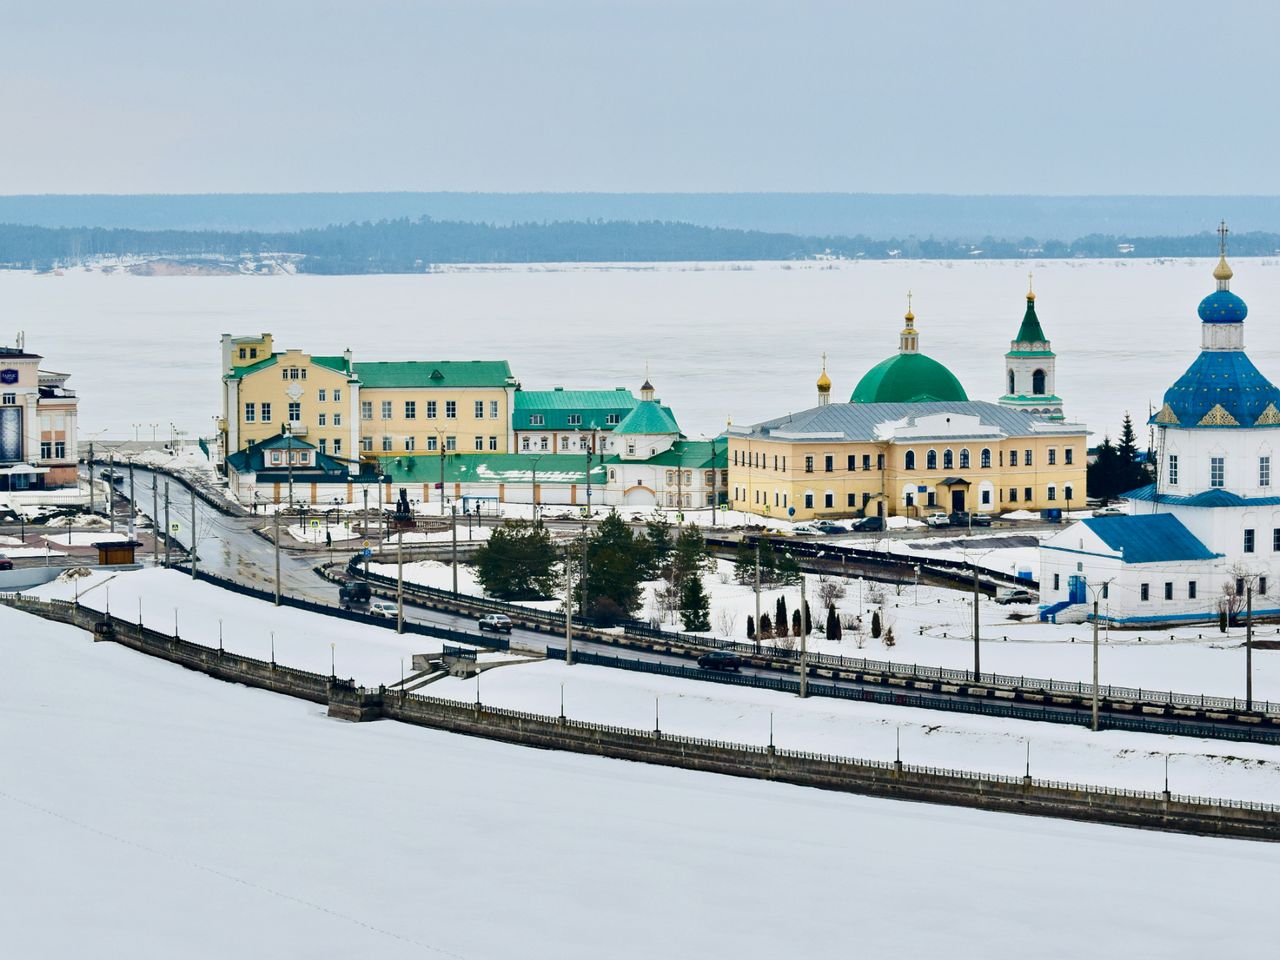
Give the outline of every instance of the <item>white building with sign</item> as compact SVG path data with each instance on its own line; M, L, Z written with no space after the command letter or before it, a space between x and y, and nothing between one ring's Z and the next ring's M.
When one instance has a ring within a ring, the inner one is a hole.
M74 391L66 387L67 374L39 369L42 356L26 351L24 339L20 334L16 346L0 346L0 492L37 490L76 486L77 482L77 398Z

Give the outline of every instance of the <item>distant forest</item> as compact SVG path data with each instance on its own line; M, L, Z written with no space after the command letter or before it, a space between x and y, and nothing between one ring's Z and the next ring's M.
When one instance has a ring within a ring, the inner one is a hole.
M824 256L873 259L979 259L1165 257L1210 256L1217 252L1217 236L1207 232L1193 235L1137 237L1091 234L1069 242L1029 238L1013 241L990 238L977 242L915 237L809 236L658 221L556 221L505 225L420 218L381 220L283 232L82 228L0 224L0 266L15 269L45 269L88 261L105 256L140 257L214 257L235 259L271 253L299 255L298 270L317 274L422 273L437 264L476 263L797 260ZM1237 256L1272 255L1280 251L1280 233L1256 232L1231 236L1231 252Z

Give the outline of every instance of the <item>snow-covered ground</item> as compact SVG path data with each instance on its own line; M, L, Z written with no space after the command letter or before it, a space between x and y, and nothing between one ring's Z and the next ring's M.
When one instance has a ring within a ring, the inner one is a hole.
M1212 260L917 261L673 264L492 265L423 275L150 278L70 269L58 277L15 271L0 272L0 302L33 332L28 341L87 398L80 421L85 436L107 427L126 434L129 424L156 410L188 432L208 432L211 415L220 413L218 332L272 331L278 344L326 354L351 346L362 361L402 358L506 358L526 388L639 386L646 370L690 437L720 432L730 415L736 424L755 422L815 404L814 384L825 350L835 398L847 397L862 373L897 350L896 333L911 289L924 351L953 369L972 398L994 399L1004 391L1002 357L1023 316L1027 270L1034 270L1038 313L1058 355L1057 386L1069 417L1114 435L1126 409L1139 421L1199 352L1198 302L1213 289ZM1234 288L1250 304L1247 349L1262 371L1276 378L1280 358L1280 259L1233 257ZM351 317L376 317L376 334L352 343ZM118 390L117 370L147 369L146 381ZM449 317L446 324L423 324L422 317ZM691 348L691 329L705 346Z
M100 532L62 532L43 534L42 538L52 545L74 546L87 547L98 543L119 542L127 541L129 538L126 530L120 530L114 533L104 530Z
M0 823L4 824L5 869L0 872L0 917L8 954L17 957L128 956L132 958L262 956L524 957L583 958L820 957L846 953L854 936L861 956L1075 957L1085 935L1105 945L1104 953L1136 957L1255 954L1272 935L1272 919L1252 891L1265 890L1280 861L1278 847L879 800L504 745L391 723L348 724L330 720L314 705L209 679L111 644L94 644L83 632L0 608L0 673L24 678L0 699Z
M837 655L972 670L973 660L971 593L940 588L887 585L868 580L831 578L830 583L845 590L835 605L843 620L861 616L864 632L860 647L855 629L847 627L841 640L832 642L816 631L808 640L809 650ZM1233 628L1226 636L1213 627L1185 627L1159 631L1102 630L1100 677L1104 684L1243 698L1245 693L1244 628ZM982 671L1047 679L1090 682L1092 674L1091 626L1083 624L1062 625L1037 622L1035 605L1000 605L985 597L980 605ZM755 613L754 588L734 582L731 562L719 561L703 581L710 598L712 636L746 642L746 620ZM1253 656L1254 696L1280 703L1280 650L1256 649ZM425 561L405 564L406 581L451 590L452 570L448 563ZM761 610L773 619L777 596L784 596L789 614L800 603L799 585L761 588ZM658 606L659 582L646 584L643 614L672 630L681 629L678 619ZM809 574L806 589L815 629L825 626L825 607L820 603L824 578ZM882 611L884 629L893 628L895 644L892 648L869 635L873 612ZM459 564L458 589L465 593L482 593L471 566ZM1280 639L1280 627L1270 624L1255 627L1255 639ZM373 565L369 569L394 578L396 565ZM546 609L561 609L558 599L529 604Z
M184 639L217 648L221 629L224 649L263 660L270 660L273 642L276 661L328 676L332 664L338 675L368 686L398 682L402 669L409 670L412 654L440 652L441 640L427 636L396 633L394 627L373 626L307 612L230 592L168 569L150 568L116 573L97 571L78 579L79 603L94 610L109 610L118 617L137 619L140 599L143 623L155 629L172 633L176 614L179 635ZM45 598L70 599L77 594L77 581L64 577L28 592Z

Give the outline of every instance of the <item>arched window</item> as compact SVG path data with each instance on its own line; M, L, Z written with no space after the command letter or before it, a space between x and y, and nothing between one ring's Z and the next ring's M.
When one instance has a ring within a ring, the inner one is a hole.
M1046 392L1045 387L1046 376L1045 371L1041 369L1036 369L1032 375L1032 391L1034 395L1045 395Z
M954 466L954 459L952 449L945 449L943 456L943 468L946 470L951 470Z
M980 464L982 468L991 468L991 452L989 448L985 448L981 451Z
M1013 370L1008 370L1008 395L1015 395L1015 375Z
M914 470L916 467L916 458L914 450L908 450L905 455L905 470Z
M970 454L969 449L965 448L960 451L959 460L959 465L960 469L968 469L970 466Z
M931 470L937 470L937 455L936 451L931 449L927 452L926 459L926 469Z

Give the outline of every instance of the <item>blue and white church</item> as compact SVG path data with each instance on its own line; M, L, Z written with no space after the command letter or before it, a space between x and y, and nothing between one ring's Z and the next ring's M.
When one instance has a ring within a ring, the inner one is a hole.
M1201 352L1184 374L1166 391L1161 409L1148 421L1155 427L1156 482L1127 494L1129 515L1090 518L1073 524L1041 545L1041 618L1064 622L1084 620L1097 596L1100 616L1119 623L1147 624L1213 620L1230 593L1240 598L1251 587L1255 613L1280 614L1280 598L1272 595L1280 565L1280 492L1273 478L1280 450L1280 390L1256 368L1244 351L1245 302L1229 289L1233 272L1226 259L1226 224L1220 228L1220 259L1213 273L1217 288L1200 303Z

